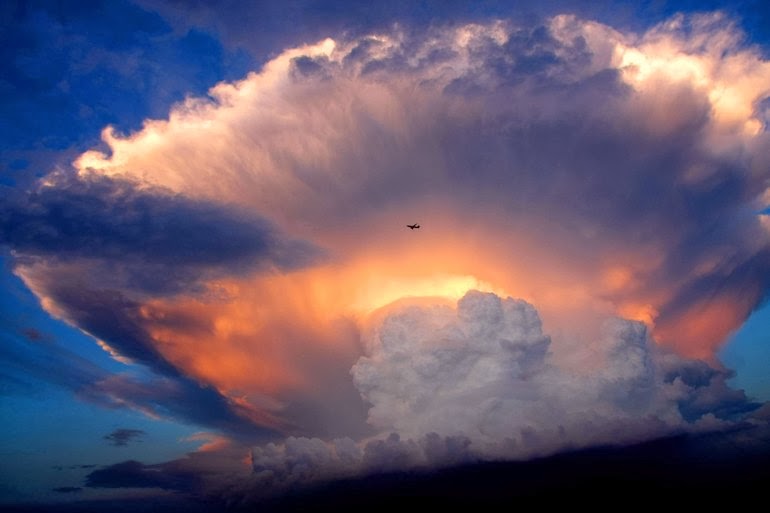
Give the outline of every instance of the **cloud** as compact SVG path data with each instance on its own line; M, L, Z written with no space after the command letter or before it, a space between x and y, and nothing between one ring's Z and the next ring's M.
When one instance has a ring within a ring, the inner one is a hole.
M442 437L435 433L430 433L418 439L402 439L396 432L381 438L375 438L358 443L348 437L326 441L316 438L290 437L280 443L272 443L252 449L251 461L254 473L251 483L239 485L241 493L256 499L284 494L291 489L301 489L310 485L336 480L386 473L470 463L478 460L469 448L470 440L464 436Z
M370 408L368 421L381 433L363 440L292 437L253 448L254 483L246 487L256 497L280 493L310 484L390 472L433 469L489 461L530 459L590 447L631 445L656 439L686 435L699 440L709 432L729 438L732 431L748 435L766 429L759 404L750 402L742 391L732 390L725 382L730 375L701 361L685 359L653 343L643 323L611 318L605 325L602 337L587 344L556 344L543 334L538 312L526 302L471 290L453 308L444 304L404 304L392 308L372 330L366 352L351 369L355 384ZM737 457L722 447L721 457Z
M639 35L565 14L531 25L509 20L415 29L405 27L342 36L283 51L241 81L217 84L205 98L189 98L171 110L167 120L148 120L139 132L121 135L109 126L103 133L104 149L84 152L69 171L52 173L30 192L2 203L3 239L16 256L15 269L50 312L96 337L113 355L150 367L158 378L144 384L118 376L101 380L88 390L118 390L120 401L152 414L172 414L232 433L283 431L323 462L337 457L313 441L373 437L367 458L396 466L447 454L526 456L611 440L630 442L672 432L721 427L751 408L741 392L728 389L713 352L767 295L768 231L758 212L767 207L768 135L765 127L770 66L756 49L745 46L732 20L719 13L673 18ZM397 299L441 296L406 309L380 309ZM418 234L403 227L415 220L423 226Z
M193 285L209 270L224 267L231 273L263 265L289 269L306 265L319 255L319 251L308 244L282 240L270 224L253 213L220 205L192 200L160 189L146 188L135 182L98 176L78 177L61 174L49 176L36 190L5 199L0 210L0 240L19 254L45 260L48 265L84 260L95 266L100 283L152 293L172 293ZM114 275L115 260L120 262L122 273Z
M68 486L64 487L57 487L52 490L58 493L77 493L82 491L84 489L81 487L75 487Z
M171 478L164 474L152 471L152 467L133 460L130 460L93 471L87 476L86 487L118 488L122 487L139 488L148 488L178 489L186 484L181 481Z
M159 488L191 495L230 510L250 507L264 500L278 497L292 490L303 492L310 486L325 483L332 479L351 478L383 472L401 471L411 465L462 463L469 461L464 451L468 441L452 438L441 438L433 433L417 443L410 440L401 440L395 433L382 440L373 440L367 444L360 444L349 438L337 439L331 442L302 437L290 437L277 444L270 443L252 450L241 444L219 440L215 447L205 447L182 458L150 465L130 460L97 469L88 474L84 486L88 488Z
M74 391L107 375L106 371L92 362L58 344L36 330L16 329L13 322L0 334L0 361L3 369L0 378L3 393L34 393L38 391L40 383L51 383Z
M163 116L170 105L188 94L203 94L217 79L245 74L245 59L239 59L223 49L218 41L197 29L176 34L161 17L130 2L111 2L95 1L86 9L60 9L46 2L4 5L0 30L3 34L2 69L3 112L6 122L0 128L1 148L4 183L30 183L44 169L70 160L86 141L94 141L105 124L114 123L124 131L141 127L142 115Z
M408 306L391 312L376 329L369 344L370 351L352 367L353 380L370 407L369 422L384 432L395 431L403 436L420 437L434 432L442 436L466 436L473 444L470 448L487 457L508 453L512 457L524 457L574 447L607 443L628 443L696 428L710 416L717 416L727 423L758 407L748 401L743 392L730 389L724 381L729 375L698 361L683 359L653 344L643 323L619 319L608 319L599 338L579 345L556 344L543 334L537 310L525 302L472 290L459 301L456 308Z
M610 476L619 481L614 484L631 493L654 490L683 491L692 502L692 491L718 486L729 494L758 493L767 474L764 463L768 455L767 428L766 424L719 432L677 435L623 447L600 446L527 461L495 461L455 460L452 469L435 469L429 456L438 447L462 456L466 442L429 435L419 442L401 439L395 434L369 444L366 458L352 440L336 440L330 443L311 439L289 438L281 446L271 445L254 450L254 474L240 473L234 455L207 453L157 465L126 462L105 468L106 473L94 475L93 486L154 486L192 494L210 506L243 512L257 508L284 511L311 504L323 510L339 509L352 503L363 507L362 501L408 499L411 505L416 498L430 499L432 504L465 500L478 504L496 504L522 498L541 500L563 491L593 499ZM365 462L394 463L389 467L366 466ZM214 456L217 460L216 472L211 471ZM113 476L106 481L97 476Z
M133 442L141 442L145 434L147 433L142 430L124 428L120 428L103 437L106 440L113 446L125 446Z
M140 0L139 4L149 11L159 13L173 26L182 31L200 27L216 33L225 44L250 50L257 58L278 52L287 46L320 39L331 33L345 32L359 35L389 27L396 23L426 23L472 15L474 11L488 13L488 16L511 14L512 8L503 6L498 2L481 2L472 8L462 2L450 1L428 1L416 6L412 3L400 1L364 6L338 1L315 2L304 0L294 0L282 3L254 6L231 0L184 6L176 2L164 0ZM516 11L532 14L543 4L517 2Z
M135 378L127 375L110 375L82 387L76 392L79 397L109 408L130 408L144 413L152 418L169 418L198 425L204 425L221 430L236 438L244 438L250 440L269 438L282 425L275 418L247 403L226 397L211 387L205 387L184 376L163 377L151 376L146 379Z
M331 34L345 33L353 37L389 30L395 25L419 29L428 25L483 23L493 19L512 19L531 24L561 13L571 13L586 19L595 19L609 25L641 29L644 23L654 23L670 16L673 6L669 4L639 6L632 4L619 5L611 0L599 0L589 3L572 0L554 0L547 2L520 0L515 1L481 0L473 3L451 0L427 0L417 4L408 0L398 0L382 4L364 6L336 0L317 1L293 0L276 5L245 4L237 0L225 0L189 5L171 0L141 0L137 3L150 12L156 12L178 31L183 33L191 29L202 29L216 34L224 45L247 49L258 59L277 53L288 46L295 46L300 43L316 41ZM722 9L741 19L753 35L768 34L765 29L768 13L756 5L728 4L717 0L698 4L699 10Z
M11 248L27 285L40 296L50 312L95 337L103 348L125 364L143 364L162 377L150 377L154 390L146 381L125 376L108 376L103 370L55 345L44 351L27 346L9 353L6 359L13 369L22 358L26 371L40 368L39 377L68 386L81 397L111 406L129 406L156 416L170 415L190 421L226 427L232 434L267 432L253 423L276 425L267 414L257 414L250 406L237 405L217 392L186 377L159 352L145 322L176 328L209 330L206 318L198 323L192 315L155 314L145 298L190 293L200 297L224 293L209 288L205 281L236 274L287 272L317 261L322 252L310 244L282 237L270 223L250 212L184 198L159 189L140 187L138 183L95 176L79 178L66 174L53 174L32 191L8 196L0 206L0 240ZM65 372L50 373L46 368L48 360L66 357L71 363ZM10 376L4 380L12 389L24 383ZM25 337L32 339L37 332L26 330Z
M242 205L257 205L281 225L304 234L346 256L348 263L364 248L396 256L405 250L396 240L381 241L383 237L345 237L345 231L377 233L396 212L432 219L436 236L448 240L461 224L478 245L495 244L494 256L511 262L508 277L489 280L498 263L460 263L462 271L528 298L545 310L571 308L553 297L569 283L598 309L610 304L623 315L658 323L658 339L692 356L706 357L764 296L767 265L767 233L753 212L761 208L765 187L759 178L769 167L762 150L768 145L758 101L767 96L768 65L755 50L740 46L740 36L731 21L717 14L672 19L638 37L569 16L558 16L534 28L503 22L419 31L390 31L350 40L331 40L284 52L245 80L212 88L212 100L190 100L173 111L169 121L149 122L142 132L124 138L105 132L112 156L87 151L76 164L80 170L142 179L194 197ZM197 155L205 140L217 140L226 151L203 154L193 167L180 167L173 154ZM692 319L701 311L712 312L710 325ZM532 263L538 271L522 277L517 270ZM553 280L534 279L548 272Z
M41 341L30 341L26 333L11 326L0 337L0 358L3 368L0 378L0 393L5 394L38 394L41 384L52 384L67 389L81 399L109 408L130 408L144 413L154 418L171 418L178 421L210 426L224 431L235 437L245 437L252 440L270 436L272 429L265 426L279 426L278 420L246 404L229 399L210 387L206 387L178 373L169 366L164 369L170 374L162 375L126 367L125 373L114 374L64 347L57 342L44 337ZM15 330L20 336L14 336Z
M577 478L576 467L635 470L642 459L650 479L663 480L674 460L680 476L705 458L713 464L703 476L714 477L726 468L739 469L743 476L755 476L755 464L767 451L767 407L749 401L743 393L726 385L729 374L698 360L689 360L655 344L642 322L608 319L601 338L590 343L558 344L544 334L538 312L527 302L471 290L452 307L443 302L409 301L390 306L369 332L366 354L350 369L357 387L370 407L369 420L380 433L363 439L293 437L253 447L245 469L245 446L203 432L192 439L212 441L188 457L155 465L127 461L92 472L87 479L87 487L153 487L200 495L229 507L248 507L269 500L291 500L291 493L311 493L333 480L355 487L358 478L405 471L419 479L433 479L435 469L460 466L482 472L484 462L534 459L567 452L561 459L540 459L537 468L545 464L566 481ZM588 447L600 447L593 452L579 452Z
M35 342L45 341L46 337L43 333L38 330L34 328L24 328L22 331L22 335L30 341Z
M295 487L275 504L311 504L323 509L354 509L374 500L392 504L412 505L418 500L426 500L433 504L471 504L496 505L509 504L513 500L541 503L561 494L593 501L609 481L617 488L641 495L665 490L687 501L707 495L691 492L710 489L713 485L730 495L759 495L767 475L764 464L768 455L768 444L757 446L748 443L739 432L723 432L709 435L698 434L674 436L624 447L603 447L574 451L532 461L494 462L469 464L442 471L419 469L357 479L346 479L325 486L317 484L309 488ZM263 497L252 494L244 503L266 504ZM748 435L754 439L759 433Z
M88 474L84 484L85 488L156 488L190 494L197 498L220 500L227 495L229 489L235 487L244 490L248 488L244 483L249 483L252 477L249 466L244 459L249 451L239 444L222 442L213 449L206 449L190 453L182 458L155 464L146 464L133 460L129 460L95 469Z

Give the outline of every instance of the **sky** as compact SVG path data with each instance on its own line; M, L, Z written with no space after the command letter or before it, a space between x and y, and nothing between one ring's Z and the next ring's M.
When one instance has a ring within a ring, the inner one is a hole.
M633 476L639 447L689 463L712 450L749 473L770 454L770 306L770 7L759 1L543 2L421 2L116 0L72 2L3 2L0 15L0 339L0 505L84 512L111 506L207 511L209 507L246 508L328 483L373 482L385 475L548 460L561 469L575 451L594 463L604 449L631 459L623 471ZM519 467L504 466L488 471L521 479ZM444 488L442 478L418 485L429 491Z

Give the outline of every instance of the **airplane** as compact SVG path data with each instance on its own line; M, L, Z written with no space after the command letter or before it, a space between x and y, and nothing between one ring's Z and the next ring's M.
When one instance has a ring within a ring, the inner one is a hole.
M415 223L416 224L406 225L406 226L412 230L417 229L415 228L419 229L420 227L420 225Z

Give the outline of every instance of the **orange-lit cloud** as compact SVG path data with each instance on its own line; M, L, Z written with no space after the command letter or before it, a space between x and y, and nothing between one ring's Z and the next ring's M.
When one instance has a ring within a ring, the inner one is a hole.
M148 120L136 134L102 133L109 152L87 151L74 162L74 172L49 175L34 198L13 211L47 244L33 244L26 235L13 238L19 258L16 270L49 310L102 340L108 350L162 373L177 373L213 390L249 419L294 434L363 432L365 408L349 370L368 351L360 333L372 324L369 314L405 297L434 296L453 302L472 289L523 299L534 305L558 348L562 337L590 343L600 338L604 319L617 315L645 323L657 341L687 357L708 359L765 295L769 283L754 283L770 269L767 228L753 212L765 206L770 144L759 103L770 94L770 64L751 48L743 48L728 20L718 16L676 18L637 38L569 15L552 19L545 33L504 22L432 30L416 36L395 31L352 40L327 40L286 51L239 82L218 84L207 99L189 99L174 108L166 120ZM96 219L82 236L56 232L59 220L37 214L53 206ZM142 207L165 201L175 206L142 219ZM101 210L90 211L83 197L98 197Z

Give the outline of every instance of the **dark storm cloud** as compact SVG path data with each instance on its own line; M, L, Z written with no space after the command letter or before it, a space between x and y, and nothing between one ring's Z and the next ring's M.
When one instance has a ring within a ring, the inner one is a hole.
M158 416L219 427L236 435L264 435L268 430L255 427L251 412L236 405L212 388L198 384L179 371L160 354L147 328L145 314L136 296L185 292L204 293L199 280L270 266L285 270L303 266L317 258L319 252L307 243L283 240L267 222L256 216L154 190L139 189L127 181L99 178L61 177L57 187L43 186L29 193L20 193L4 199L0 208L0 238L13 250L16 264L27 265L29 284L44 293L56 305L60 316L107 344L113 354L147 366L157 374L150 382L124 377L110 377L104 370L54 345L44 351L29 344L3 345L0 354L7 363L5 368L20 371L5 376L3 389L21 390L30 376L67 387L88 400L112 407L131 407ZM206 332L211 329L206 320L169 314L154 324ZM26 339L35 338L35 331L27 331Z
M241 481L248 482L250 477L249 469L243 462L244 450L242 446L235 447L227 445L216 451L202 451L190 453L181 458L154 464L145 464L138 461L130 460L103 467L93 471L87 475L84 486L91 488L158 488L180 492L190 492L199 498L219 500L228 495L231 488L235 488L242 492L246 490Z
M92 335L106 341L122 356L138 363L142 363L161 373L174 373L173 369L153 344L149 334L141 322L140 304L130 299L118 290L110 289L92 289L78 276L72 278L60 272L54 277L50 277L50 282L44 281L48 296L62 306L67 319Z
M108 434L103 437L110 445L117 446L126 446L130 443L137 442L141 442L146 433L145 431L137 429L123 428L119 428Z
M628 109L634 93L616 68L587 72L593 55L582 37L567 42L557 40L546 26L511 30L504 42L478 36L468 47L470 68L442 88L447 97L458 96L487 105L480 119L441 118L435 129L450 168L448 180L439 180L425 171L393 164L392 179L364 191L368 201L379 206L397 198L444 192L474 202L506 204L513 214L523 213L569 226L576 235L592 231L594 240L607 235L635 245L654 237L675 240L676 253L669 256L659 279L668 281L692 265L692 259L714 244L739 245L758 231L757 222L742 209L763 187L756 177L747 175L744 165L711 154L702 144L704 132L712 121L708 98L684 84L662 92L661 103L675 107L678 114L667 122L670 127L660 130L638 120L639 113ZM440 47L419 59L434 33L400 31L398 44L384 49L382 42L364 38L343 58L342 68L348 71L355 63L361 76L380 73L376 80L386 82L390 73L404 73L417 80L422 72L438 66L452 49ZM345 75L338 64L322 58L294 58L295 67L316 76L323 67L325 75ZM682 185L682 172L692 166L701 166L714 174L699 184ZM392 134L363 125L360 130L383 145ZM343 202L359 209L362 202Z
M770 290L770 250L764 249L744 260L738 254L729 254L711 274L692 280L665 306L659 319L660 324L665 324L670 318L679 314L690 305L700 299L706 298L710 299L717 295L727 293L740 297L758 297L760 304L765 301ZM668 269L671 274L682 270L682 262L671 261ZM685 250L692 251L692 247ZM717 240L711 243L719 243ZM737 243L736 240L729 243Z
M158 296L191 292L204 296L206 280L261 266L285 269L313 261L312 251L286 242L256 212L264 211L323 238L330 225L346 227L430 196L500 241L498 251L508 251L513 269L523 263L514 258L522 245L504 235L517 229L530 235L587 278L586 289L600 289L607 264L629 266L630 284L593 293L618 303L628 299L653 303L663 326L686 315L695 300L746 291L748 298L734 308L736 325L762 300L767 284L757 279L768 273L761 222L745 210L763 194L765 163L757 158L751 171L736 149L757 152L768 142L760 134L750 135L722 120L707 90L727 78L708 75L703 86L665 74L653 85L634 82L634 75L613 55L645 51L651 61L666 55L607 27L562 16L545 24L521 27L512 22L415 30L409 27L359 39L340 39L335 45L291 51L237 85L222 84L214 101L191 102L173 112L168 122L149 124L144 132L125 137L105 136L112 153L90 153L76 163L85 177L51 176L49 184L6 201L0 214L3 240L18 254L19 269L26 282L63 317L103 341L118 355L143 363L172 380L197 373L225 389L248 380L217 381L206 360L188 364L190 352L203 353L191 344L162 345L156 331L210 344L219 359L228 345L217 342L215 321L231 320L193 308L155 308L149 303ZM659 37L690 52L692 67L703 72L725 55L693 52L675 28ZM692 21L708 40L723 41L735 28L718 15ZM118 178L96 177L99 172L129 176L179 189L177 194ZM737 47L730 63L764 69L754 54ZM706 342L692 335L687 342L708 355L725 334L719 332ZM220 144L189 163L178 157L199 149L214 136ZM737 95L738 101L764 94L759 85ZM726 149L711 147L714 133L724 138ZM269 109L260 108L261 97L276 97ZM360 245L376 244L369 232L360 238ZM211 179L221 180L222 189L211 188ZM251 162L268 162L262 170Z
M150 369L156 374L144 380L123 375L114 375L56 344L48 344L44 347L19 340L6 334L9 343L0 345L0 358L8 375L0 375L0 381L9 391L21 390L30 377L63 386L75 392L82 398L109 407L131 407L158 417L169 417L179 420L221 429L235 436L269 437L270 430L256 426L255 421L266 419L226 398L214 388L198 382L188 377L164 358L156 348L142 320L140 305L116 290L89 289L79 280L68 281L66 274L57 273L46 286L49 297L60 305L68 320L98 339L107 341L112 352ZM169 315L156 321L167 326L207 332L211 327L194 318Z
M765 21L770 19L770 10L760 0L727 3L717 0L707 0L686 3L669 1L650 3L622 3L606 0L587 2L576 0L554 0L546 2L535 0L483 0L472 2L457 0L395 0L384 2L361 2L346 0L287 0L280 2L261 1L221 0L206 2L189 2L177 0L138 0L138 4L151 12L157 12L170 24L180 30L199 28L211 31L228 45L245 48L258 57L274 54L287 46L316 41L333 33L345 33L353 37L390 28L395 24L405 26L424 27L433 24L472 22L485 22L495 18L518 19L529 24L556 14L571 13L636 31L680 11L701 11L723 9L735 16L745 19L753 34L766 38L770 37Z
M54 384L73 392L82 399L110 408L131 408L145 412L155 417L165 417L200 425L206 425L223 430L236 436L259 437L271 436L269 430L255 427L253 413L229 400L210 387L203 386L173 370L170 366L162 367L170 374L142 379L121 375L114 375L89 361L54 343L48 344L44 347L19 340L8 335L0 335L0 361L4 370L0 374L0 395L27 395L39 393L40 383ZM121 433L117 433L116 441L120 440ZM150 368L160 368L156 365Z
M52 490L58 493L77 493L82 491L84 489L81 487L77 487L68 486L64 487L57 487Z
M679 317L698 300L715 296L747 296L739 315L746 316L765 298L770 260L761 243L766 234L750 205L755 205L765 186L762 172L749 171L747 164L734 156L713 151L707 140L718 116L708 98L693 85L682 83L659 85L660 95L649 102L672 113L642 120L637 102L641 96L622 77L619 69L602 68L590 72L594 55L583 37L557 39L551 28L541 26L531 29L512 29L503 41L478 35L468 46L469 68L445 85L442 93L485 105L483 117L465 119L449 118L437 130L442 141L463 141L442 146L449 166L447 180L421 179L419 171L402 180L410 184L410 191L399 191L398 197L422 194L421 183L429 184L433 195L446 186L446 193L473 206L504 205L510 215L539 222L547 219L563 228L562 239L577 254L586 251L600 254L613 247L643 247L651 242L667 249L659 267L646 276L640 292L650 293L680 281L710 258L711 271L687 279L675 297L661 307L660 324ZM363 77L375 63L383 81L389 72L418 76L438 63L413 57L431 36L405 31L385 56L372 57L367 50L377 43L357 45L345 59L355 56ZM708 27L714 31L730 26L720 17ZM766 163L757 158L754 168L766 170ZM369 199L378 204L380 199L373 190ZM687 176L694 170L702 170L703 176ZM758 135L757 146L768 143Z
M113 375L87 385L78 390L78 396L100 405L111 408L130 408L143 412L152 417L168 418L197 425L209 426L227 433L235 438L258 439L270 438L274 433L262 426L269 423L268 419L249 408L238 404L209 386L204 386L195 381L177 373L174 377L156 376L145 380L141 380L122 375Z
M265 339L313 344L313 337L247 331L252 318L268 311L246 283L232 302L233 318L211 308L153 307L173 294L191 293L204 298L208 279L272 267L286 270L317 262L310 246L287 241L256 213L264 211L322 239L331 225L342 231L430 195L443 205L431 214L459 213L500 247L479 250L479 272L485 267L484 254L499 251L513 269L522 266L515 230L523 228L575 271L563 283L585 274L588 293L621 300L664 296L660 320L684 316L695 299L743 290L768 270L760 221L744 213L763 194L766 163L758 158L750 171L739 150L760 155L767 138L746 132L749 113L739 119L744 128L724 122L708 91L732 77L705 73L731 54L695 54L692 66L708 75L699 86L694 77L663 76L659 83L635 83L631 67L621 65L614 56L630 48L653 60L667 56L609 28L566 17L522 29L510 23L414 30L410 28L306 50L292 50L238 84L222 84L208 101L192 101L171 113L168 122L149 123L143 133L103 139L113 151L78 160L82 177L52 175L37 190L5 200L0 208L0 237L16 253L19 273L52 311L100 340L118 355L148 366L161 376L144 382L116 377L92 383L84 393L114 398L154 415L167 415L243 433L252 414L215 390L260 394L263 390L244 377L264 363L256 352ZM600 387L590 380L580 381L619 421L600 434L579 416L593 406L585 393L564 402L575 405L575 438L581 443L603 441L631 423L630 439L659 434L663 418L707 423L747 411L745 396L727 391L723 375L700 376L703 387L671 378L665 390L685 396L686 407L658 394L648 336L637 324L602 338L610 363ZM391 361L359 359L356 377L387 430L425 433L417 412L443 426L475 428L472 395L487 399L504 382L454 390L458 404L431 404L431 397L404 418L403 403L445 385L442 372L427 384L421 368L409 370L395 355ZM543 432L561 424L565 409L538 411L542 397L530 381L504 368L515 385L498 389L525 395L484 404L497 435L508 437L519 400L534 410L515 433L516 442L534 451L556 446L529 424L539 418ZM504 364L532 372L545 361L542 332L528 351L507 345L504 359L492 351L481 360L484 365ZM600 291L605 264L628 263L633 280L607 292ZM734 327L762 300L767 283L761 282L736 309ZM121 174L178 188L179 194L97 174ZM698 37L722 39L723 19L713 16ZM361 231L356 244L385 250L376 231ZM756 55L736 47L734 65L757 64ZM468 335L469 353L454 348L460 363L477 359ZM193 160L182 159L215 138L219 143ZM690 51L677 33L662 36L671 46ZM403 392L411 382L409 397L378 403L378 399ZM702 352L710 355L725 333L718 333ZM431 363L434 349L429 344L418 356ZM410 321L428 331L430 318ZM737 99L762 93L758 85ZM696 336L688 341L698 349L705 343ZM304 405L287 401L282 412ZM490 317L472 322L490 328ZM312 377L298 387L314 388ZM634 417L649 406L652 415ZM401 448L399 439L381 442ZM714 139L728 141L714 150Z
M160 488L170 490L191 490L196 483L195 476L176 475L165 472L157 465L145 465L137 461L130 460L93 471L87 476L85 486L92 488Z
M732 371L717 369L699 360L687 360L670 354L660 359L660 363L663 382L669 384L678 384L682 393L677 401L679 411L684 419L688 422L693 422L707 414L713 415L717 418L738 421L745 418L747 414L753 413L759 410L763 404L749 399L744 391L731 388L726 381L735 375Z
M470 9L464 2L432 0L418 4L403 1L362 3L339 0L326 1L292 0L281 2L262 1L245 3L238 0L221 0L214 2L183 2L172 0L140 0L140 5L163 16L169 23L182 29L199 27L214 31L227 44L246 48L259 56L269 55L290 45L317 40L331 33L349 32L354 35L388 27L396 22L407 23L423 23L450 18L464 12L471 14L473 10L484 11L496 2L481 2Z
M339 481L329 485L304 489L298 486L278 500L265 504L252 496L252 509L269 508L279 511L296 511L309 504L322 511L354 511L366 508L373 503L384 503L391 507L410 509L419 504L450 509L463 505L490 510L504 509L516 504L537 507L547 504L561 505L565 497L589 505L601 504L608 485L622 496L638 498L643 504L658 507L662 496L678 504L708 504L717 496L728 501L736 497L761 499L770 476L766 466L770 453L768 444L756 447L741 440L741 431L710 436L696 435L675 436L625 447L602 446L585 450L575 450L530 461L475 463L438 471L393 473Z
M766 234L750 204L755 206L765 187L762 172L749 171L746 162L733 155L713 151L708 134L718 120L709 98L695 86L684 82L658 85L659 96L635 105L646 93L634 90L618 68L596 67L595 55L583 36L570 39L555 34L549 26L510 29L503 39L477 34L466 47L469 54L467 67L442 88L445 98L458 97L485 105L479 118L448 117L435 128L448 169L442 180L406 166L392 165L394 180L363 192L371 203L383 207L393 198L445 193L469 207L504 205L512 219L527 219L537 224L550 223L560 234L560 241L573 256L604 253L615 248L666 247L660 262L637 286L637 292L649 296L673 283L681 283L678 293L659 308L661 328L678 321L698 301L730 296L743 298L738 316L745 317L767 296L770 259L761 242ZM388 48L380 41L365 39L351 49L340 65L322 60L313 61L316 66L327 65L327 74L374 74L381 84L394 72L416 79L453 56L435 43L438 33L402 30ZM708 30L725 30L729 20L714 17ZM644 118L639 109L662 108L661 114ZM694 268L709 265L711 270L692 276ZM767 169L762 159L756 159L753 168ZM409 176L399 176L399 169L408 169ZM399 189L399 183L409 183L409 190ZM759 135L756 146L768 143ZM425 46L439 47L427 53ZM688 175L698 169L702 176ZM430 90L429 81L420 86Z
M269 223L252 214L186 198L160 190L145 190L128 181L103 177L78 178L67 176L57 181L55 188L45 185L27 194L16 195L6 199L0 206L0 241L18 253L62 261L84 258L106 261L120 261L136 268L132 281L139 282L139 288L163 288L163 283L172 290L180 281L192 281L193 275L208 267L225 266L230 270L267 263L282 268L292 268L309 263L319 253L308 244L294 241L283 241ZM141 271L144 266L148 267L145 277Z
M71 391L82 399L110 408L130 408L145 412L154 417L172 418L179 421L215 427L238 437L270 437L270 430L254 426L254 412L234 403L211 387L204 386L180 373L149 346L142 346L140 342L146 335L132 320L124 308L118 308L108 295L92 291L81 291L81 298L90 297L93 303L71 302L72 308L77 312L85 311L94 313L76 318L99 336L112 341L127 355L158 373L145 378L114 374L62 346L55 341L33 342L10 331L0 332L0 395L34 395L40 392L40 384L53 384ZM96 306L103 300L108 308L107 315Z
M202 139L217 133L230 160L221 172L246 177L228 184L255 184L250 164L259 151L288 166L274 170L286 186L290 200L275 210L314 212L301 220L321 233L330 220L357 219L431 192L469 217L477 215L497 241L515 223L532 226L562 258L597 262L616 249L642 253L649 243L663 255L661 263L642 268L628 295L672 291L673 299L663 302L659 323L684 315L695 301L747 292L740 314L744 316L766 296L769 263L760 223L745 210L765 189L766 164L757 158L750 174L741 152L762 154L762 137L749 150L737 143L720 154L707 136L718 120L703 89L688 83L666 84L651 93L635 92L617 68L590 70L594 57L583 38L566 39L537 23L530 29L507 28L504 36L488 25L460 46L458 33L405 30L392 33L388 45L369 37L355 45L345 58L293 56L288 81L276 81L275 109L211 132L192 124ZM251 456L257 484L273 489L362 472L388 472L509 457L529 457L601 443L628 443L690 431L754 434L748 415L760 406L726 384L731 374L698 361L675 357L655 345L643 323L613 319L598 339L561 347L543 330L535 307L519 300L472 292L454 310L416 309L391 314L352 370L354 382L370 407L370 422L383 432L369 440L296 438L255 448ZM284 270L315 262L313 249L288 245L258 216L113 179L72 177L0 204L0 240L15 251L26 280L57 314L108 344L113 351L159 373L149 379L99 375L78 388L81 396L110 407L130 407L146 413L214 427L237 438L268 436L269 420L237 400L243 391L206 376L196 381L183 358L172 362L152 329L161 326L183 341L188 356L208 345L221 357L226 345L214 335L216 318L227 329L249 324L257 315L222 316L152 308L151 297L190 292L204 294L204 279L272 265ZM212 26L241 45L269 45L270 30L254 30L260 23L295 24L299 9L307 9L338 29L348 22L330 17L343 3L256 4L255 11L238 11L225 1L217 5L161 6L162 13L186 18L179 23ZM194 491L203 488L205 469L177 460L153 466L130 460L90 473L86 486ZM359 5L351 16L362 27L381 27L402 8L379 5L367 12ZM319 119L334 116L337 94L351 118L329 121L337 138L329 139L303 114L322 104ZM249 112L249 101L265 95L255 74L232 97L235 112ZM190 166L184 185L209 190L206 155ZM446 83L430 74L468 50L469 56ZM223 375L243 363L244 373L257 373L261 359L246 356L218 368ZM351 141L366 152L359 161L333 144ZM332 157L328 170L306 142L316 141ZM503 223L482 218L486 205L501 205ZM304 373L307 388L319 388L319 403L335 396ZM380 96L365 97L367 89L345 90L345 81L373 87ZM290 143L270 138L275 126L287 127ZM314 92L305 105L292 95L296 86ZM367 170L342 181L332 172L347 168ZM436 169L413 164L436 150ZM304 185L316 184L306 202L291 178ZM255 349L261 338L242 336L234 341ZM623 474L640 465L610 466L609 475ZM291 166L294 149L312 166ZM365 108L386 104L387 115L378 117ZM158 153L180 161L172 143ZM308 407L290 399L280 413ZM390 111L403 112L404 120L388 126ZM339 89L307 87L339 79ZM413 59L437 35L438 47ZM357 234L364 246L379 234ZM208 121L227 124L232 118L212 116ZM304 343L304 334L278 340ZM322 367L309 350L300 356ZM575 466L593 470L591 457ZM712 265L690 275L702 260ZM687 174L705 168L704 178ZM183 115L168 125L185 125ZM315 419L306 421L318 437Z
M335 460L334 452L317 440L289 439L291 447L276 466L260 467L270 455L261 455L252 476L231 472L228 477L212 470L221 458L211 454L193 453L186 458L150 465L135 461L127 461L99 469L88 475L85 486L93 488L158 488L193 494L214 509L238 511L293 511L311 509L321 511L348 511L364 509L375 501L412 507L419 501L435 504L511 505L511 501L542 504L556 497L558 502L565 496L595 502L609 483L616 489L635 496L654 493L654 500L659 502L661 494L692 504L701 500L712 501L716 494L721 497L761 497L769 477L767 463L770 453L766 427L744 425L732 430L717 433L676 435L622 447L606 445L523 461L480 462L462 457L449 468L436 469L415 464L414 451L453 450L461 454L468 441L443 439L433 434L418 442L400 439L394 435L367 449L372 465L364 472L345 469L349 461Z

